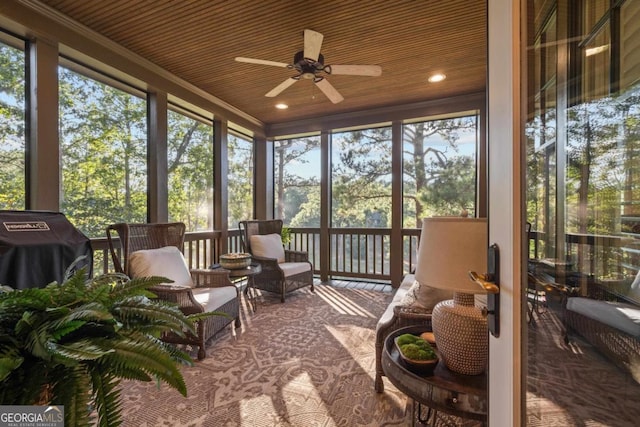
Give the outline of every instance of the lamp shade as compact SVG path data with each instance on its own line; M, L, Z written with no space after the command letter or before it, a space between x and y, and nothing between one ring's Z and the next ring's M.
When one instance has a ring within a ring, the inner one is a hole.
M454 292L473 294L486 292L469 278L469 271L485 272L487 268L488 231L486 218L442 217L424 218L418 253L415 277L419 283L433 288L448 289Z

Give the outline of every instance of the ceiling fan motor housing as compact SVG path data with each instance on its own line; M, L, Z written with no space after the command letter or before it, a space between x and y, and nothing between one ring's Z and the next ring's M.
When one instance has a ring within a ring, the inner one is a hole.
M301 78L310 80L315 78L316 74L324 69L324 58L322 54L319 54L317 62L310 58L304 58L304 51L298 51L294 57L293 66L296 70L300 72L300 76Z
M302 79L312 81L329 99L332 103L336 104L344 100L342 96L325 77L334 73L346 75L377 76L381 75L381 67L377 65L324 65L324 57L320 52L324 35L309 29L304 29L304 50L296 53L292 64L251 58L235 57L236 61L254 64L259 64L286 68L290 70L296 70L298 74L290 77L265 94L266 97L275 97L296 82ZM326 75L319 75L322 71Z

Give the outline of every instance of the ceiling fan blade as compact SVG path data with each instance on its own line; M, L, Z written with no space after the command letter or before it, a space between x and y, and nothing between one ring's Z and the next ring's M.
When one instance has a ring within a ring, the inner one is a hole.
M288 78L265 95L267 97L274 97L276 96L289 87L294 84L297 80L292 78Z
M258 59L241 57L236 57L235 60L239 62L249 63L256 64L274 66L281 67L285 68L289 66L289 64L278 62Z
M323 79L315 83L318 87L329 99L332 103L336 104L344 100L343 96L324 78Z
M315 61L318 61L319 56L323 40L323 34L308 29L304 29L304 57L311 59Z
M328 67L328 73L334 75L346 75L369 76L380 76L382 72L381 66L375 65L328 65L324 67L326 72Z

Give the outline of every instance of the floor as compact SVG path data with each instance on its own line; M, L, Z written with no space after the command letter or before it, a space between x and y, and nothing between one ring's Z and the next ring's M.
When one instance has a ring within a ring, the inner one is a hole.
M589 344L576 335L568 345L564 344L562 323L560 313L557 307L546 308L544 297L542 295L540 310L532 312L534 319L527 325L528 355L527 395L526 400L527 409L526 426L609 426L613 427L636 426L640 415L640 407L637 396L640 396L640 385L611 363ZM375 290L383 292L395 292L394 288L387 284L347 280L330 280L328 284L338 287Z

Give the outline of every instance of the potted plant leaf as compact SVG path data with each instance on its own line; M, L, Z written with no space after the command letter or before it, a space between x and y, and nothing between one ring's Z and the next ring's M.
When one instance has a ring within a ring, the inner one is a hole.
M289 227L285 226L283 226L281 230L281 239L283 244L286 245L290 243L291 239L291 231Z
M0 402L6 405L64 405L65 426L87 426L96 422L101 426L116 426L122 423L119 384L122 379L164 382L186 396L186 386L179 368L180 364L193 364L188 354L160 340L163 333L194 333L194 322L200 317L186 316L174 305L156 299L147 288L171 280L155 277L129 280L125 275L111 274L87 280L85 270L79 270L60 284L54 282L43 288L16 290L5 287L0 291Z

